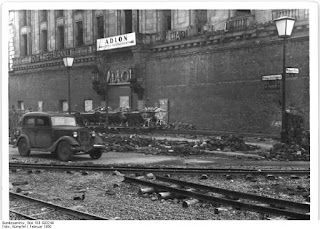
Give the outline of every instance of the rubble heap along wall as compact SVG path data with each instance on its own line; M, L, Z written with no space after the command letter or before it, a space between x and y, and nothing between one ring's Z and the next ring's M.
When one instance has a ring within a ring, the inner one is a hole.
M281 90L265 90L265 82L260 79L264 75L282 74L282 42L275 41L266 43L253 43L240 46L210 48L205 46L194 50L188 49L155 52L147 64L146 81L146 96L149 100L147 105L151 106L157 103L159 99L168 98L170 106L170 122L184 122L194 124L197 129L208 129L216 131L229 131L243 133L259 133L279 135L281 126ZM287 45L286 66L299 68L299 74L293 75L287 75L286 85L287 99L287 107L293 109L301 115L306 129L309 129L309 45L308 38L291 39Z

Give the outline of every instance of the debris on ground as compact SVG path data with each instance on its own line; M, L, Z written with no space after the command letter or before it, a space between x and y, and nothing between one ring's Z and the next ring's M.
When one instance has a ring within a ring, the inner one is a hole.
M304 148L300 145L293 143L289 144L281 143L275 143L269 152L260 153L260 156L264 156L267 159L271 160L288 161L310 161L310 149L307 147Z
M124 152L137 151L147 152L155 154L184 156L189 155L196 155L207 154L206 150L207 151L216 151L214 150L223 151L252 151L260 148L254 145L250 145L245 143L242 137L235 136L231 135L215 137L212 137L207 140L191 141L183 140L185 141L178 140L158 139L149 137L145 137L137 135L104 135L108 151Z

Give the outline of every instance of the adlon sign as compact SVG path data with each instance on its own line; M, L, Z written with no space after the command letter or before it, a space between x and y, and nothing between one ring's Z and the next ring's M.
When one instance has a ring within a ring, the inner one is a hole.
M127 47L136 45L136 39L135 32L127 34L125 34L111 37L99 39L97 39L97 51L100 51L113 49Z

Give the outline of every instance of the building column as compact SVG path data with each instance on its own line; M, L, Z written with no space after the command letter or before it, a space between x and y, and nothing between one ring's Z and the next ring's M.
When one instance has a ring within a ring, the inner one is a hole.
M73 19L72 14L73 14L72 10L66 10L64 11L66 15L65 16L65 40L66 38L65 47L68 48L72 48L73 46L73 40L74 42L73 33Z
M14 41L13 43L14 45L14 56L15 58L20 57L20 32L19 15L19 11L17 10L15 11L14 12L14 39L13 37Z
M132 20L133 28L133 32L139 33L139 29L140 21L139 16L140 18L140 14L139 10L132 10Z
M93 44L93 30L94 32L93 23L95 22L91 21L95 19L93 16L92 18L93 10L85 10L84 17L83 16L84 26L84 30L85 28L84 35L85 36L84 38L85 40L84 41L85 45L88 45Z
M54 10L48 10L47 21L47 30L48 48L48 52L53 51L55 50L56 44L55 40L56 34L55 21Z

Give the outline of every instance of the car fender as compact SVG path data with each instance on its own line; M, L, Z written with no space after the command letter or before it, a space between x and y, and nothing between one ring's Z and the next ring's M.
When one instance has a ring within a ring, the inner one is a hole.
M21 134L18 138L15 144L14 143L14 147L17 147L18 145L18 143L20 139L25 138L27 142L27 143L29 150L31 148L30 144L30 140L28 136L25 134Z
M104 145L105 145L105 144L101 137L99 136L95 136L93 139L93 144Z
M49 151L54 152L56 149L58 145L61 141L67 141L70 145L75 146L79 146L79 144L73 137L67 136L63 136L53 143L53 144L49 149Z

